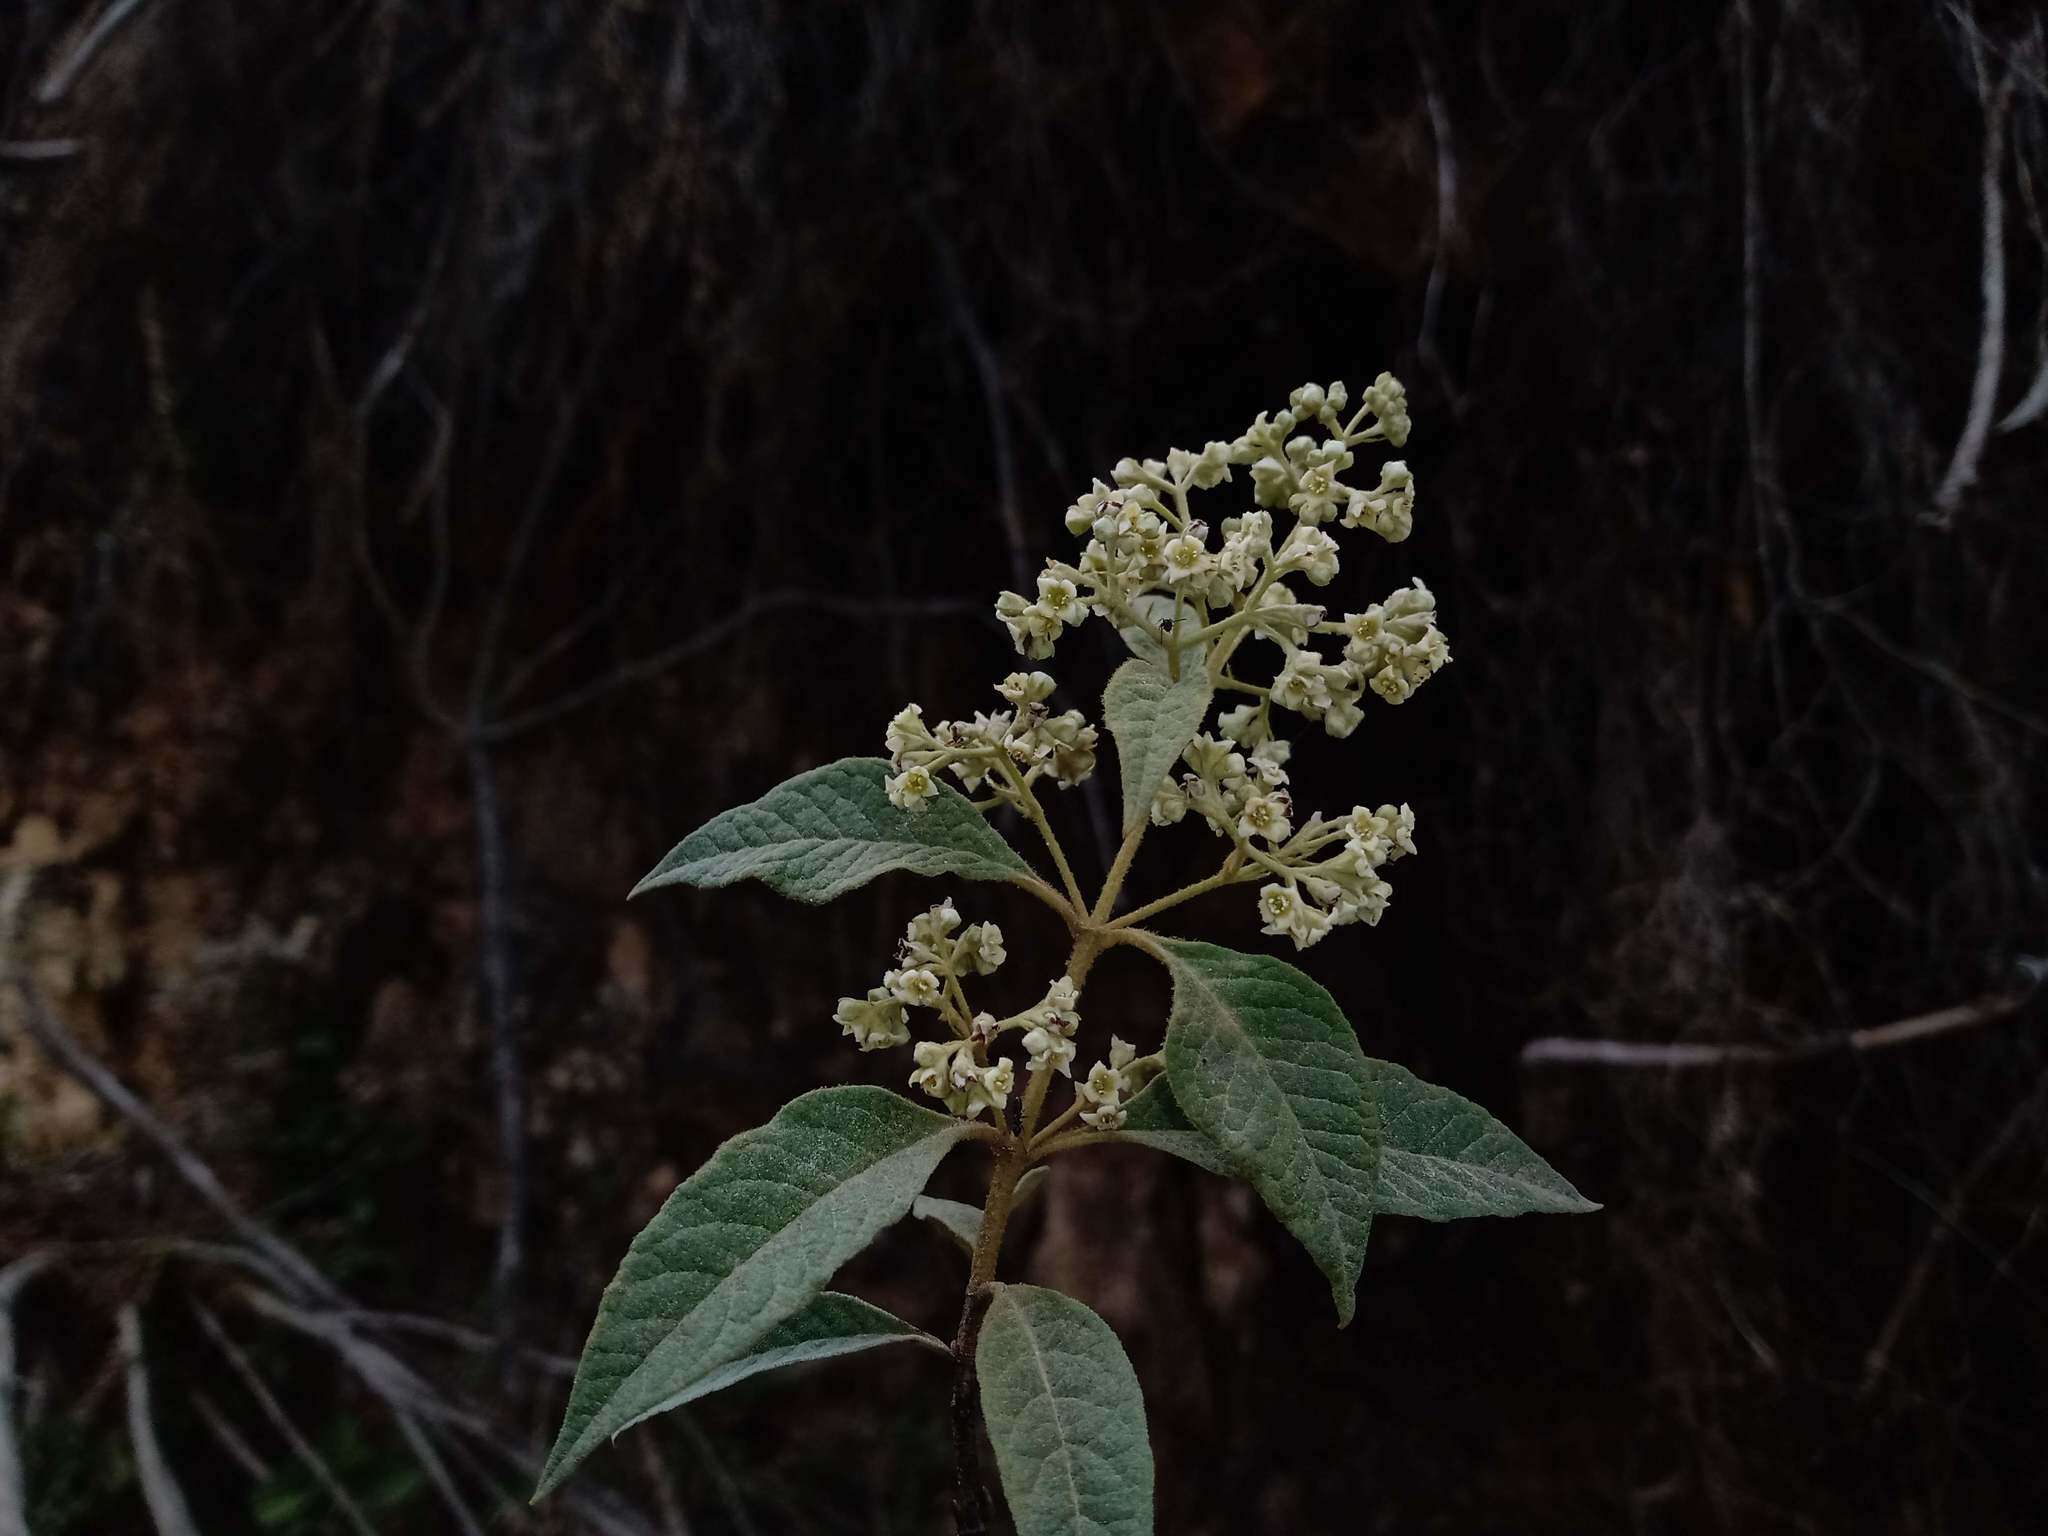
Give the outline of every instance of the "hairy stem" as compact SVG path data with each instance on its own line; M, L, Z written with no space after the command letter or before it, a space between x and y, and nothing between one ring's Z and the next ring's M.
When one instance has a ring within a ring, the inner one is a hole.
M955 1461L954 1517L959 1536L988 1536L992 1504L983 1479L978 1440L980 1423L974 1358L982 1319L992 1293L990 1288L1018 1181L1027 1165L1022 1146L1013 1142L998 1153L953 1346L954 1363L950 1418Z
M1026 816L1036 827L1052 858L1065 888L1067 898L1077 912L1085 912L1088 907L1062 847L1028 783L1005 757L997 760L996 766L1017 793Z

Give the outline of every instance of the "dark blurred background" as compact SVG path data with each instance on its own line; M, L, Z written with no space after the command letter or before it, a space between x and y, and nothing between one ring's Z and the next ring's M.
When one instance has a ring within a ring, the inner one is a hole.
M989 602L1069 543L1059 513L1118 457L1233 435L1299 383L1396 371L1412 391L1418 532L1396 548L1353 537L1332 601L1354 608L1419 574L1438 592L1457 664L1347 744L1302 739L1303 802L1411 801L1422 842L1385 923L1342 932L1308 956L1367 1044L1488 1104L1606 1210L1592 1217L1378 1227L1353 1328L1338 1334L1312 1266L1241 1190L1138 1152L1064 1160L1005 1270L1072 1289L1120 1328L1145 1384L1160 1461L1161 1532L1999 1532L2038 1528L2048 1327L2044 831L2048 44L2039 12L1967 3L950 4L613 0L17 0L0 14L0 936L0 1530L178 1535L171 1485L205 1532L915 1533L944 1529L943 1367L881 1357L753 1383L632 1432L539 1513L522 1502L600 1290L637 1225L716 1144L820 1081L897 1079L897 1057L857 1057L829 1020L935 888L898 878L819 910L749 887L623 901L631 882L697 821L822 760L875 752L897 706L963 715L1014 662ZM906 1222L852 1268L847 1286L943 1332L965 1271L943 1238ZM1056 967L1062 938L1028 899L962 886L962 908L1005 923L1019 992ZM1090 1021L1151 1042L1165 988L1123 953L1090 986ZM1091 714L1113 657L1105 625L1067 638L1052 669ZM1088 882L1102 866L1103 801L1075 792L1057 810ZM1208 871L1214 845L1186 825L1152 845L1158 888ZM1183 909L1187 932L1263 946L1242 895Z

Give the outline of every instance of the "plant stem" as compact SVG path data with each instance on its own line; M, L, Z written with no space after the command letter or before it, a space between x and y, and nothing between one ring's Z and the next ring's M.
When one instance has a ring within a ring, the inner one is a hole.
M1132 861L1149 825L1147 819L1141 818L1127 833L1107 874L1096 903L1089 915L1089 924L1101 924L1108 916L1128 874Z
M1053 860L1064 885L1068 899L1077 913L1086 912L1087 905L1062 847L1027 781L1018 774L1006 757L997 759L997 766L1019 795L1022 809L1037 829Z
M1112 930L1124 929L1200 895L1235 882L1241 871L1227 867L1213 875L1136 909L1106 925Z
M984 1211L953 1349L955 1363L950 1416L955 1462L954 1516L959 1536L988 1536L991 1500L983 1480L978 1441L979 1413L974 1358L981 1322L992 1293L990 1288L1018 1181L1027 1165L1022 1145L1012 1141L998 1155Z

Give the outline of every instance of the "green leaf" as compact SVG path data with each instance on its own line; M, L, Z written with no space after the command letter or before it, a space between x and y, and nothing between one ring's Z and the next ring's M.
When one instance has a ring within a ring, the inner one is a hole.
M1134 659L1119 666L1104 691L1104 717L1117 743L1124 804L1123 831L1127 834L1147 819L1155 794L1201 726L1213 694L1199 653L1184 654L1179 681L1171 679L1163 664Z
M1528 1213L1582 1213L1599 1210L1521 1140L1479 1106L1448 1089L1424 1081L1397 1064L1368 1059L1367 1064L1385 1135L1374 1206L1381 1212L1436 1221L1485 1216L1510 1216Z
M1119 625L1119 632L1134 655L1141 660L1158 664L1163 670L1166 666L1167 648L1161 637L1169 631L1174 635L1180 651L1184 671L1192 660L1199 667L1206 665L1207 641L1190 642L1182 637L1201 627L1195 612L1184 608L1178 624L1173 620L1177 602L1172 596L1162 593L1141 593L1131 599L1131 608L1136 622Z
M1582 1214L1600 1209L1483 1109L1449 1090L1420 1080L1399 1065L1367 1058L1384 1137L1373 1201L1375 1213L1437 1221L1533 1213ZM1213 1173L1236 1177L1237 1171L1221 1148L1188 1121L1164 1076L1147 1086L1129 1105L1123 1139L1173 1155Z
M982 1209L957 1201L922 1195L913 1202L911 1213L914 1217L930 1221L944 1230L971 1256L978 1243L982 1222ZM1040 1166L1028 1170L1021 1176L1013 1195L1012 1211L1020 1209L1037 1193L1049 1171Z
M1031 870L960 793L944 784L921 812L902 811L888 800L885 784L890 764L878 758L847 758L794 777L754 802L728 810L690 834L635 886L632 895L674 883L717 888L750 877L760 878L780 894L819 904L894 870L932 876L952 874L975 880L1008 880L1032 875Z
M767 1125L732 1138L676 1190L632 1245L605 1294L580 1361L561 1429L542 1472L535 1499L554 1489L595 1446L665 1403L679 1388L741 1358L814 1299L834 1272L888 1225L902 1217L945 1153L968 1132L968 1126L876 1086L842 1086L809 1092L786 1105Z
M1352 1028L1328 992L1301 971L1276 959L1199 943L1158 941L1175 984L1164 1054L1174 1097L1190 1122L1219 1147L1232 1170L1252 1184L1281 1223L1300 1240L1329 1281L1341 1326L1350 1320L1370 1229L1382 1136L1369 1069Z
M1174 1097L1167 1075L1162 1074L1147 1085L1128 1103L1121 1139L1170 1154L1210 1172L1235 1178L1238 1172L1220 1146L1190 1122Z
M1139 1382L1112 1329L1083 1304L1054 1291L1027 1285L999 1285L983 1319L975 1356L980 1398L1003 1489L1019 1536L1148 1536L1153 1527L1153 1467Z
M894 1343L914 1343L950 1356L948 1344L890 1313L856 1297L827 1291L757 1341L748 1353L691 1380L620 1427L624 1428L732 1385L748 1377L776 1368L819 1361Z

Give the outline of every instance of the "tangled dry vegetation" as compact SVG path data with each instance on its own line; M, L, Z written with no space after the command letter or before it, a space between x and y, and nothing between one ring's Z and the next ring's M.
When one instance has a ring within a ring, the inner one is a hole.
M944 1427L830 1404L796 1424L756 1397L626 1446L598 1471L614 1490L535 1518L515 1502L562 1392L557 1371L624 1235L720 1137L757 1121L837 1050L828 1011L884 934L821 912L797 963L736 977L770 919L734 902L627 912L619 898L651 845L819 757L876 750L870 724L904 697L965 697L1004 645L977 597L1007 584L1087 477L1174 422L1232 423L1291 383L1391 358L1441 429L1412 454L1435 511L1413 542L1460 637L1459 688L1410 706L1395 777L1443 835L1403 897L1399 975L1361 943L1330 981L1386 1050L1506 1111L1610 1203L1602 1220L1533 1241L1389 1232L1376 1351L1308 1350L1286 1321L1314 1279L1262 1257L1237 1197L1146 1161L1065 1181L1046 1198L1026 1263L1122 1325L1145 1275L1099 1262L1106 1205L1201 1286L1130 1347L1158 1411L1238 1505L1160 1509L1166 1530L1315 1529L1367 1490L1387 1529L2000 1530L2023 1524L2048 1323L2038 1244L2048 1088L2035 987L2047 958L2040 494L2048 413L2048 45L2039 20L1956 3L1581 7L1568 28L1511 3L1050 8L328 0L32 0L0 14L0 810L7 966L0 1044L0 1530L217 1529L927 1530L936 1506L909 1496ZM866 1293L914 1318L944 1309L882 1251ZM708 623L697 584L709 561L748 574L731 617Z

